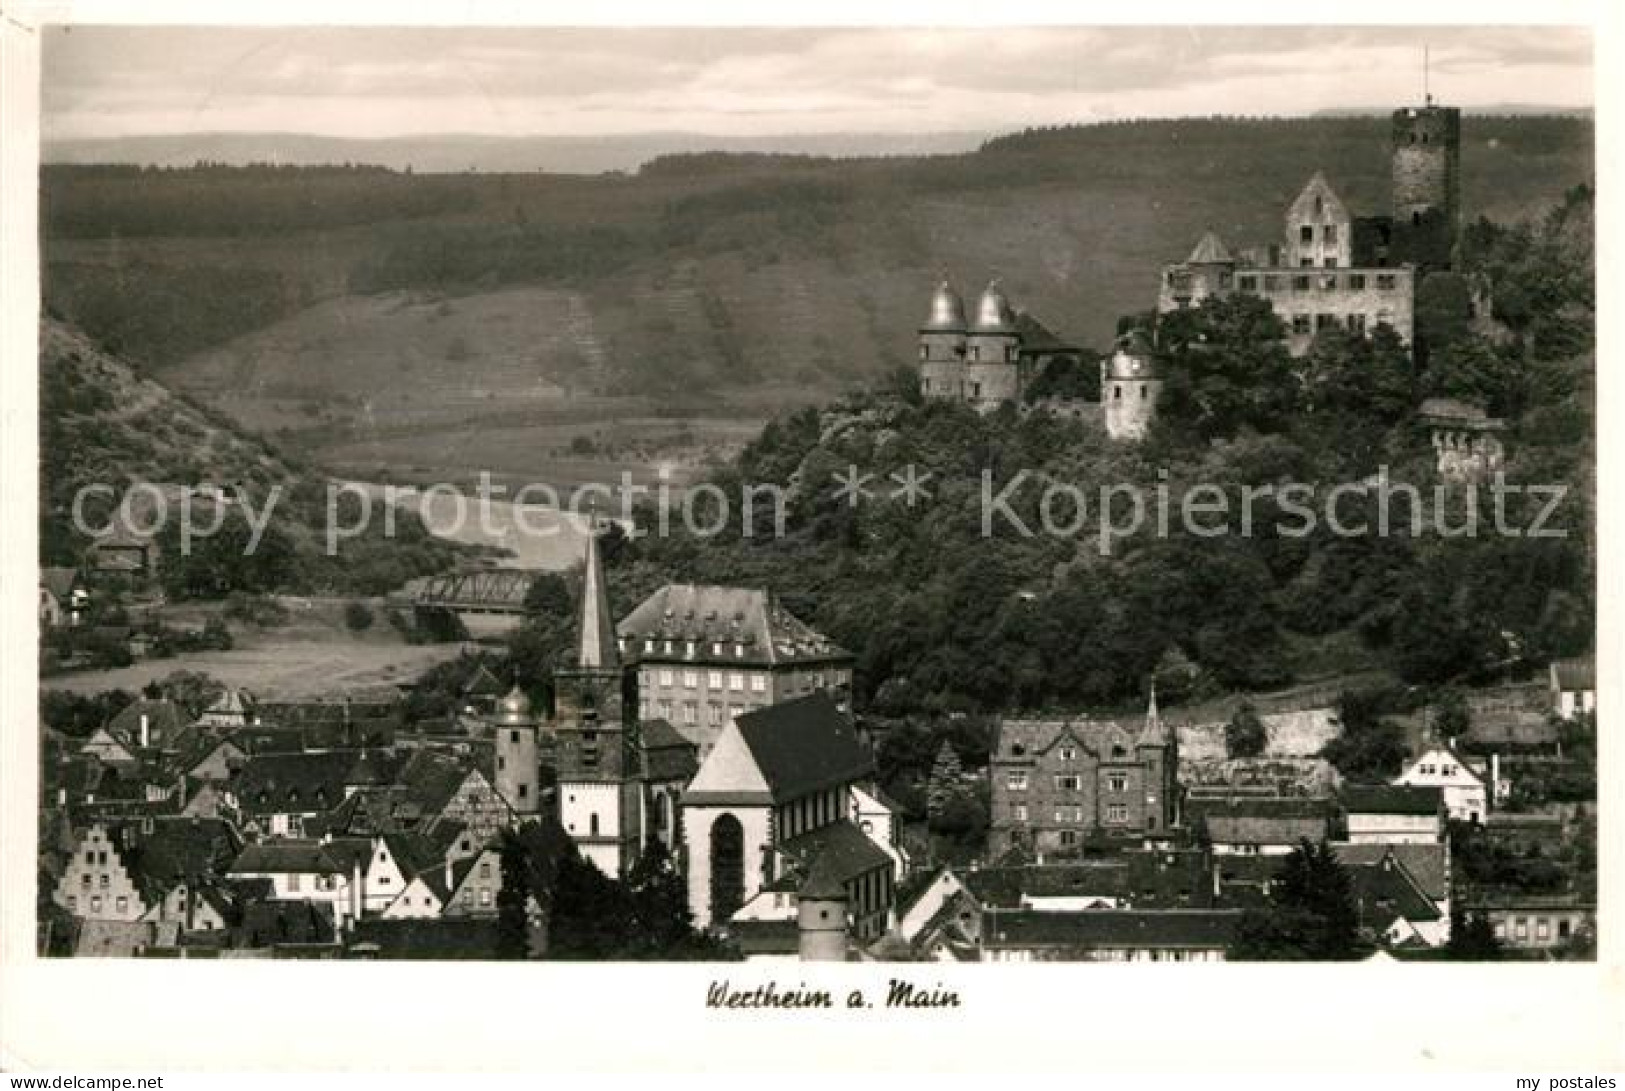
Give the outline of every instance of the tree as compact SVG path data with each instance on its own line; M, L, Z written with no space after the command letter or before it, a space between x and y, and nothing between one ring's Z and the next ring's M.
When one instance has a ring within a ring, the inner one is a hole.
M962 768L957 752L949 741L944 740L939 747L929 777L927 796L927 816L933 823L943 815L951 802L964 793L961 782Z
M529 868L525 846L513 829L503 829L500 840L501 884L497 897L497 933L495 957L502 960L525 960L529 955L529 936L528 903L530 896Z
M1248 911L1243 918L1230 953L1235 960L1274 961L1350 961L1364 956L1366 949L1359 936L1359 917L1349 876L1328 844L1303 841L1286 859L1274 891L1273 903L1269 909Z
M1268 732L1263 722L1250 702L1243 702L1225 726L1225 739L1227 755L1232 759L1257 757L1263 754L1268 744Z
M1481 913L1468 913L1458 902L1451 907L1451 933L1446 948L1447 957L1454 961L1493 961L1501 959L1503 952L1490 921Z
M1333 764L1343 777L1356 782L1385 783L1399 774L1409 754L1402 730L1384 717L1387 695L1377 690L1344 691L1338 698L1338 717L1341 733L1323 748L1321 755Z

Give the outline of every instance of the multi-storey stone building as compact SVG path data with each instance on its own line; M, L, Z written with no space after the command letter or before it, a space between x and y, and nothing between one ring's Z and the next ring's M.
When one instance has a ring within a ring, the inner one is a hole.
M1421 276L1452 269L1460 229L1460 111L1433 105L1394 111L1391 130L1392 206L1388 215L1354 216L1323 174L1317 171L1285 211L1282 241L1234 254L1212 232L1206 233L1186 260L1163 268L1158 304L1161 314L1195 305L1208 298L1247 294L1266 299L1287 327L1289 349L1296 355L1306 352L1316 334L1334 328L1365 335L1385 324L1409 345L1414 336L1414 299Z
M852 655L784 609L771 592L761 589L666 584L622 620L619 627L619 650L635 673L639 718L667 720L706 757L728 723L745 712L822 690L830 691L843 704L851 684Z
M1130 837L1158 836L1176 822L1178 816L1177 739L1172 729L1162 723L1153 697L1143 724L1135 727L1108 720L1074 719L1005 719L1000 725L990 764L992 815L989 850L995 855L1014 849L1038 853L1058 853L1081 848L1086 835L1100 833Z

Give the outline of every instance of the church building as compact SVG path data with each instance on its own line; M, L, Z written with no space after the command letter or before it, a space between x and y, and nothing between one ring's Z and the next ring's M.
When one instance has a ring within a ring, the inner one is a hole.
M728 726L682 797L682 822L690 908L697 925L724 931L740 909L763 894L779 903L786 914L798 913L803 898L821 914L834 902L844 907L845 933L859 944L884 936L894 902L895 862L888 850L854 821L858 790L871 788L875 772L872 754L858 737L849 717L827 693L820 692L742 715Z

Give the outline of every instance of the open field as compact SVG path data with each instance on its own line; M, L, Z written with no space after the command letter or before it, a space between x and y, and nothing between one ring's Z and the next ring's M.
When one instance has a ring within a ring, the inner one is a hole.
M273 632L255 640L243 640L230 651L185 654L162 660L145 660L119 670L69 673L42 679L41 688L89 693L118 688L136 692L149 683L178 670L201 671L229 685L245 688L259 696L306 697L356 688L410 681L439 662L457 658L462 644L417 645L389 644L367 640L316 641L283 637Z

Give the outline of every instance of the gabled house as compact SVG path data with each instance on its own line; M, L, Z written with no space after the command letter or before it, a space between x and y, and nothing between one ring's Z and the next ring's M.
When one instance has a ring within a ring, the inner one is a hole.
M65 567L47 567L41 569L39 585L39 603L38 616L42 629L77 627L82 621L89 604L89 596L80 579L77 568Z
M1572 719L1576 714L1595 711L1596 672L1594 655L1554 661L1549 667L1549 676L1552 710L1563 719Z
M1474 823L1483 823L1490 810L1490 789L1485 780L1470 764L1449 745L1434 745L1423 750L1421 754L1409 763L1394 781L1395 785L1438 788L1442 791L1447 814L1450 819Z
M1246 855L1289 855L1305 840L1316 844L1329 838L1333 831L1333 806L1329 800L1306 797L1240 796L1232 798L1191 798L1186 803L1187 817L1198 838L1206 840L1215 856Z
M364 861L347 851L318 841L279 839L247 845L228 869L228 876L234 881L265 880L270 882L269 901L307 902L323 907L333 925L341 929L350 921L363 915Z
M319 751L308 752L257 754L247 759L229 785L246 831L262 837L300 837L305 835L305 825L342 803L346 797L350 775L360 757L359 751Z
M1376 867L1390 859L1403 869L1404 875L1427 900L1437 914L1436 918L1417 916L1412 919L1423 924L1431 918L1438 922L1430 931L1440 937L1440 942L1448 940L1452 905L1452 880L1449 839L1437 843L1361 844L1335 843L1331 846L1341 864L1353 874L1355 869ZM1426 927L1412 929L1419 932L1429 932Z
M1449 919L1426 894L1393 851L1394 846L1384 846L1386 851L1377 861L1345 863L1361 925L1386 945L1392 947L1414 946L1439 947L1449 939Z
M1224 961L1243 914L1236 910L1193 909L1189 910L1096 910L1053 912L1024 910L988 912L983 921L981 942L982 962L1072 961L1151 962Z

